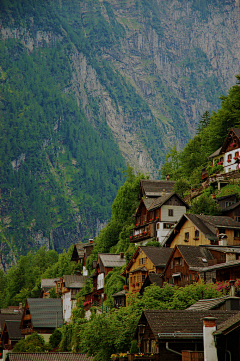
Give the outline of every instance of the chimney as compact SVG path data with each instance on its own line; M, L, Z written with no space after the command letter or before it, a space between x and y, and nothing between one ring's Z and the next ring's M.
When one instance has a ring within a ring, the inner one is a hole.
M93 239L89 239L89 244L92 244L93 243Z
M204 317L203 320L203 333L204 353L204 361L218 361L217 352L215 345L213 333L214 332L216 331L216 318L214 317Z
M123 259L124 259L124 252L120 252L120 258Z
M235 295L235 280L230 280L229 283L230 287L230 291L229 295L232 297L236 296Z
M169 181L170 177L168 173L166 176L166 180Z

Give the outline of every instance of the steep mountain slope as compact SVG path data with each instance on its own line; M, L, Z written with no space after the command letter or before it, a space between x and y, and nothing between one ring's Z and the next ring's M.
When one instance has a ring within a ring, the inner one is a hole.
M44 244L59 251L76 241L94 235L111 216L110 206L123 179L122 170L126 169L127 162L137 171L144 171L156 178L168 148L176 143L181 148L194 133L200 114L209 109L215 109L219 106L218 96L232 85L239 66L239 4L231 1L157 0L147 2L143 0L72 1L2 0L0 4L1 30L1 69L0 89L1 145L1 263L5 267L12 262L13 257Z

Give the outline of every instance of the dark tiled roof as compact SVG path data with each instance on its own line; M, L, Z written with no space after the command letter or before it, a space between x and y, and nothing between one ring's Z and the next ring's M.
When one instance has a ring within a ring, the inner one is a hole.
M220 253L238 253L236 254L240 253L240 246L228 246L224 247L226 246L210 245L212 246L208 245L200 245L200 247L204 247L210 250L222 252Z
M124 296L125 295L127 291L126 290L122 290L112 295L112 297Z
M5 321L8 320L13 320L18 321L20 322L22 317L22 313L17 313L19 314L0 314L0 330L1 332L4 326Z
M224 322L232 316L237 314L239 311L231 311L211 310L203 311L169 310L150 310L146 311L142 311L147 320L156 339L158 338L158 334L165 333L173 334L176 333L203 333L203 317L211 316L216 318L216 324L217 326Z
M216 227L235 228L240 228L240 222L238 222L234 220L230 217L224 216L218 216L202 215L198 215L198 217L207 223Z
M228 296L223 296L223 297L212 299L202 299L198 301L186 309L187 310L192 311L209 310L214 309L225 302L227 299L232 298L232 297ZM237 298L235 297L233 297L233 298Z
M222 213L227 212L236 208L240 205L240 202L236 202L238 203L235 203L223 209L222 208Z
M148 276L152 284L154 283L158 286L161 287L162 285L162 276L161 278L160 274L151 273L150 272Z
M227 196L217 197L216 196L215 201L219 202L220 201L226 199L237 198L238 194L239 193L232 193L234 194L225 195Z
M165 267L171 255L172 251L172 249L163 247L156 247L144 246L139 247L142 249L142 250L151 261L154 265L156 267Z
M154 180L141 180L141 185L144 195L152 197L161 196L163 191L167 192L171 192L173 189L175 182L175 181Z
M226 320L221 324L220 324L218 328L213 334L216 335L223 334L227 333L228 329L236 324L240 322L240 312L238 312L238 313L234 315Z
M153 210L160 207L166 203L171 197L175 195L175 196L179 198L186 207L187 209L189 208L188 204L186 204L182 198L176 193L174 192L172 192L160 197L159 197L156 199L154 201L151 205L148 210Z
M203 259L210 260L214 259L211 253L207 248L196 246L179 245L177 246L183 257L187 263L189 267L203 267L207 265L208 265L208 263L203 261Z
M87 276L77 275L64 275L65 287L70 288L83 288L85 281L88 277Z
M60 352L54 353L56 352L47 352L45 353L9 353L9 361L93 361L93 357L88 357L84 354L76 353Z
M191 214L187 214L186 217L187 218L204 234L206 238L213 237L215 237L217 241L216 231L215 227L211 226L213 225L208 223L203 219L201 215Z
M115 267L123 267L121 266L125 265L125 258L121 258L120 254L105 254L101 253L103 254L98 254L98 256L101 260L104 267L108 268Z
M143 202L147 210L150 209L151 205L154 203L154 199L153 198L149 198L143 197Z
M231 130L233 130L240 140L240 128L231 128Z
M6 320L6 324L8 332L9 337L12 341L17 340L21 340L19 339L23 338L23 337L21 333L20 326L20 320L16 321L17 320Z
M195 266L191 266L190 269L193 270L200 272L204 272L211 271L219 269L227 268L238 267L240 266L240 260L236 260L232 261L226 262L218 264L217 264L210 266L203 267Z
M43 328L55 328L56 326L57 312L58 314L58 326L61 326L63 323L63 318L62 299L50 299L32 298L28 298L27 301L29 306L31 317L31 321L34 328L40 327Z

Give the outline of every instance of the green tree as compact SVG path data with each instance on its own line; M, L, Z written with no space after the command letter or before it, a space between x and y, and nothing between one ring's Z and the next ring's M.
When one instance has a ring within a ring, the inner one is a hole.
M29 336L25 339L20 340L14 347L13 350L13 352L45 352L47 349L47 345L46 345L43 337L35 332Z
M188 180L183 178L182 178L178 180L177 180L174 186L174 191L182 197L183 197L186 192L190 190L191 186Z
M215 215L220 215L221 211L221 210L216 202L211 198L210 194L206 193L203 193L195 199L194 200L190 209L190 212L196 214Z
M165 164L161 167L161 178L165 180L168 174L170 178L170 180L175 180L181 177L179 169L180 164L180 160L179 155L180 157L180 152L177 151L177 145L176 145L171 149L170 149L166 156Z

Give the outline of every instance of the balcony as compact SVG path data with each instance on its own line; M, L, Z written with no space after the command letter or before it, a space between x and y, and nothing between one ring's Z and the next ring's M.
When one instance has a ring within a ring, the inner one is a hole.
M147 239L151 237L151 232L149 231L145 232L144 232L137 234L139 235L130 235L130 243L133 243L141 241Z

